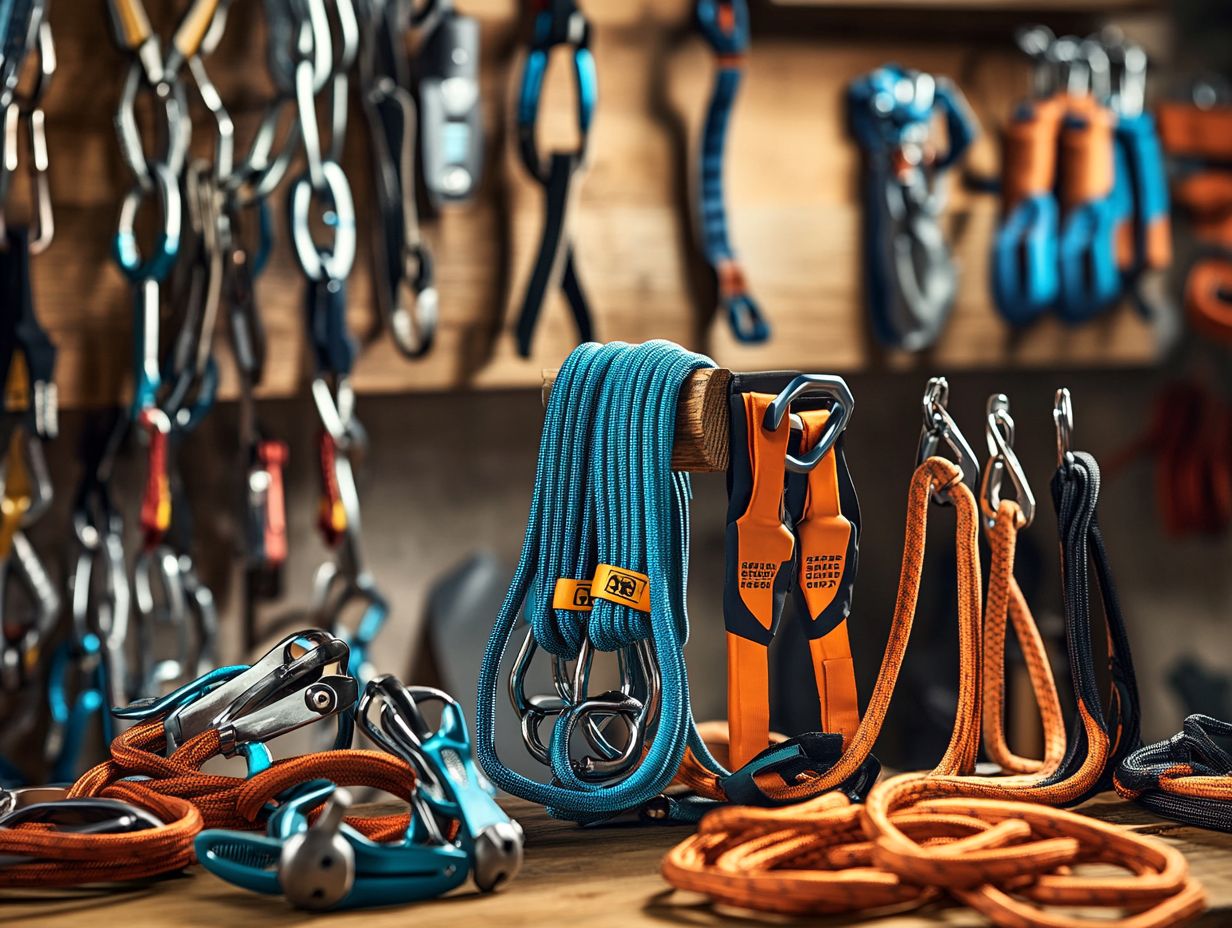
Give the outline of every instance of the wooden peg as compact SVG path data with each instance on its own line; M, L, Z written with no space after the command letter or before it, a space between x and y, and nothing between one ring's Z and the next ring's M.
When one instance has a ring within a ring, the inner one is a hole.
M675 469L692 472L722 472L727 469L729 460L729 426L728 389L732 375L730 370L719 368L695 370L682 386L679 399L672 464ZM542 400L545 406L558 371L543 370Z

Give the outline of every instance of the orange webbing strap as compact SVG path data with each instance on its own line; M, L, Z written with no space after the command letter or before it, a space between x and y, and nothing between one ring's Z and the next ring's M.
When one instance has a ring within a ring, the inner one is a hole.
M981 595L980 561L977 542L978 514L975 500L958 467L946 459L931 457L915 470L909 490L905 545L894 614L880 670L865 713L838 762L828 770L785 785L774 774L760 774L755 778L760 789L777 802L800 802L831 791L858 772L870 754L880 732L897 681L915 617L925 553L928 510L933 492L947 488L955 504L956 524L955 541L958 570L957 585L960 669L958 710L952 737L937 771L964 772L974 769L979 741L979 674ZM725 799L718 777L706 772L688 751L679 778L706 798ZM784 810L761 809L771 819L792 820L796 807Z
M728 660L728 717L730 736L730 762L736 767L742 766L767 747L769 740L770 702L768 650L780 615L794 556L795 537L784 523L783 500L790 426L787 418L773 431L764 428L764 418L774 396L751 392L743 395L747 431L748 501L741 515L727 527L728 581L724 605Z
M181 869L193 861L193 839L202 828L202 816L195 806L184 799L159 795L140 782L121 782L106 787L98 795L146 808L166 824L160 827L115 834L76 834L33 823L0 829L0 855L30 856L36 860L0 868L0 887L49 887L141 879Z
M1002 168L1001 179L1003 212L1007 214L1024 201L1034 196L1050 193L1054 188L1057 168L1058 136L1061 120L1066 110L1066 98L1058 95L1048 99L1030 102L1005 129L1002 141Z
M799 590L809 618L809 643L820 707L820 731L842 734L844 744L854 735L859 723L859 709L855 675L846 621L849 602L835 602L844 585L844 576L851 567L847 560L855 555L852 522L842 514L836 452L832 448L807 475L807 492L803 515L794 527L799 543ZM803 428L801 453L817 447L831 414L829 409L800 412Z
M1070 209L1085 203L1105 199L1114 187L1115 151L1114 115L1099 105L1085 105L1086 98L1066 98L1070 111L1069 116L1062 124L1060 132L1060 156L1058 164L1058 196L1063 208Z
M984 748L989 759L1008 773L1035 773L1046 776L1058 769L1066 752L1066 728L1055 682L1044 643L1025 598L1013 574L1017 535L1025 520L1021 507L1014 500L1002 500L988 538L991 559L985 605L983 633L983 670L982 675ZM1007 614L1023 654L1043 729L1044 757L1039 760L1021 757L1008 748L1004 727L1005 656Z

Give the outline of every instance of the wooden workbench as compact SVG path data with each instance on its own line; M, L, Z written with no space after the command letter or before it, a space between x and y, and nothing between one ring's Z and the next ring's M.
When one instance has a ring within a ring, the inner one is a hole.
M549 819L541 809L515 800L507 805L527 831L526 865L515 883L499 894L480 898L469 885L450 898L418 905L312 917L291 908L280 898L259 896L236 889L194 867L185 875L126 892L37 894L4 892L0 906L0 925L79 926L89 923L110 928L176 925L220 927L258 924L264 928L311 919L312 925L361 924L366 928L480 926L547 928L565 924L587 928L633 928L652 925L748 925L766 923L766 919L737 912L718 913L693 894L673 892L658 874L662 854L687 833L682 828L622 826L591 830ZM1160 837L1179 847L1208 892L1210 909L1196 924L1203 926L1232 925L1232 836L1162 821L1109 795L1089 802L1085 811ZM914 913L860 922L868 928L913 928L932 925L963 926L984 924L971 910L933 907ZM847 925L848 919L808 920L807 924Z

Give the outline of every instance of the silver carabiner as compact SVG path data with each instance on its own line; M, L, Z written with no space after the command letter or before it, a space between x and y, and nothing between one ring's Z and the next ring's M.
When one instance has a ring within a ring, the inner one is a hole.
M769 431L777 431L788 414L793 401L807 395L820 395L829 397L832 401L830 417L821 436L816 445L800 458L789 453L786 458L786 469L795 473L810 473L834 446L847 427L854 409L854 398L845 380L837 375L801 374L794 378L771 402L766 411L762 427Z
M991 529L995 524L1002 497L1000 492L1006 475L1013 486L1023 519L1019 528L1027 528L1035 518L1036 502L1025 473L1013 448L1015 431L1014 422L1010 414L1009 399L1003 394L994 394L988 399L985 434L989 455L982 470L979 496L981 508L987 528Z
M1074 423L1074 416L1071 392L1066 388L1062 387L1056 393L1054 403L1053 416L1057 440L1057 456L1058 466L1065 466L1073 461L1072 438Z
M952 452L961 471L961 481L974 492L980 472L980 466L974 452L948 411L949 390L948 381L943 377L933 377L928 382L922 400L923 422L917 453L917 466L929 458L937 456L943 444ZM950 505L948 489L943 488L934 492L932 496L933 501L942 505Z

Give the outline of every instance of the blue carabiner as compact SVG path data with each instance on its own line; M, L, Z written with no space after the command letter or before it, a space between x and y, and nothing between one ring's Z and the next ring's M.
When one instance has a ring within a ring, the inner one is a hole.
M383 844L372 841L341 820L347 805L334 805L342 792L329 781L314 781L293 790L270 817L264 837L226 830L205 830L198 835L193 846L202 865L217 876L244 889L268 895L284 894L305 908L336 910L409 903L438 897L463 884L469 873L467 853L450 843L424 844L412 841L409 832L399 841ZM311 840L326 841L332 853L328 862L312 858ZM325 811L313 826L309 825L308 813L328 801ZM314 871L321 873L330 891L312 884ZM309 858L299 867L297 856Z
M53 783L74 781L79 774L79 759L91 718L98 717L102 744L109 744L114 736L114 723L107 706L107 698L110 688L101 639L95 633L87 633L79 641L67 640L54 652L48 672L47 691L53 729L59 733L59 744L52 760L50 779ZM70 701L68 677L75 662L79 664L94 663L82 683L82 687Z

